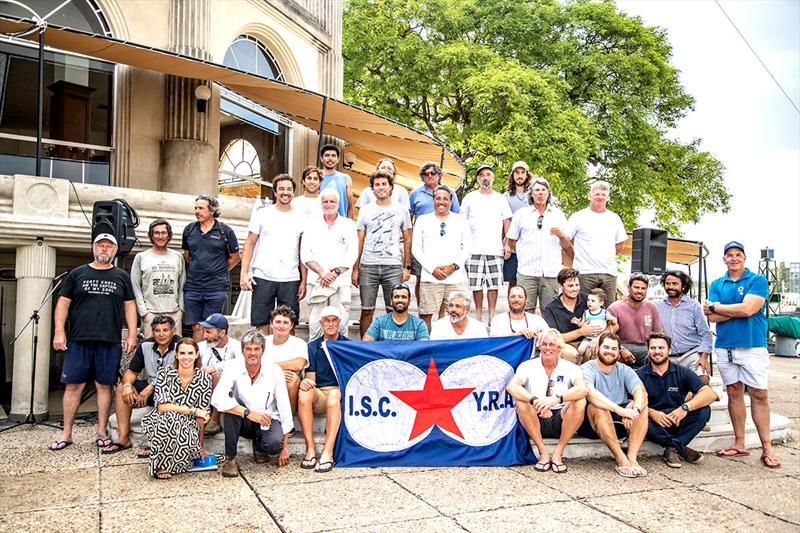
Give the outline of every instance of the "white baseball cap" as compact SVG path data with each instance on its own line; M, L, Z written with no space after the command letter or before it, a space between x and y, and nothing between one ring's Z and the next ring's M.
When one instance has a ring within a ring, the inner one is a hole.
M321 310L320 317L326 317L333 316L337 318L341 319L341 314L339 308L335 306L326 306Z
M517 169L518 168L522 168L526 171L530 171L529 170L528 164L524 161L517 161L512 167L512 171Z
M109 233L100 233L94 238L93 243L93 244L97 244L99 241L103 240L107 240L112 242L115 246L118 245L116 238L111 234Z

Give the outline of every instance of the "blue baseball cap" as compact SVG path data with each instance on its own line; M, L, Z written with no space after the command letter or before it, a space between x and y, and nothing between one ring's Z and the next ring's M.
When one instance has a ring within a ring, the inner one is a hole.
M227 319L223 315L219 313L215 313L207 317L205 321L199 322L199 326L206 328L214 328L228 330L229 326Z
M731 241L724 245L724 252L722 253L727 253L728 250L732 248L737 248L741 250L744 254L745 250L744 245L737 241Z

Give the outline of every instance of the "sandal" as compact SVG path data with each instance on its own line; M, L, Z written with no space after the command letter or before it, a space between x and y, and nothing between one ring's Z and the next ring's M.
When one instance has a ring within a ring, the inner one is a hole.
M551 465L551 470L554 472L559 474L566 473L568 469L564 463L560 463L552 462Z
M59 440L48 446L48 450L53 452L60 451L73 444L73 441Z
M634 478L638 476L634 471L634 467L626 466L616 466L615 471L621 476L627 478Z
M152 452L150 448L146 447L141 449L136 452L136 457L140 459L147 459L151 456Z
M133 445L131 443L125 444L118 442L113 442L105 448L101 449L101 454L106 454L108 455L117 453L121 451L130 449Z
M734 447L731 447L715 452L715 455L718 457L728 458L733 457L743 457L750 456L750 451L746 449L738 449Z
M550 470L552 463L549 461L538 461L534 466L534 470L537 472L545 472L549 470Z
M323 462L319 462L317 466L314 470L315 472L320 473L326 473L330 472L333 468L334 464L333 461L325 461Z
M95 439L95 443L98 448L106 448L111 446L113 442L111 438L101 435L98 434Z
M154 475L154 478L160 480L166 480L171 478L172 474L168 471L160 470L161 471L157 471Z
M782 467L780 460L776 457L771 456L767 455L762 455L760 459L761 463L766 467L772 469L778 469Z
M304 458L301 462L300 467L303 469L315 469L316 466L318 461L316 456L315 456L311 458Z

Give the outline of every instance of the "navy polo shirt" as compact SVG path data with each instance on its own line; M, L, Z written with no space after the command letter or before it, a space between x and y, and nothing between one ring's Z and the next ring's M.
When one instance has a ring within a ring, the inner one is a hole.
M227 263L229 256L239 251L238 242L235 234L229 226L224 226L228 243L227 250L221 232L221 227L219 221L215 220L211 229L203 234L198 223L192 223L189 233L185 234L181 249L189 251L190 259L187 264L186 278L184 291L207 292L227 292L230 288L230 278Z
M728 273L712 282L710 286L708 300L712 302L718 302L722 304L740 304L748 294L759 296L766 300L761 310L749 317L737 317L716 324L716 348L734 348L767 347L767 321L765 313L766 303L768 296L768 282L764 276L752 273L749 269L745 269L744 274L737 280L731 280Z
M335 374L331 366L327 356L322 348L322 343L325 337L319 337L307 344L309 366L304 370L307 372L315 372L315 379L317 387L339 386L339 384ZM350 341L350 339L340 334L337 341Z
M679 407L686 401L686 397L689 392L696 394L704 385L695 372L686 367L670 362L667 371L661 376L654 372L649 362L635 371L643 383L648 395L648 406L659 411L669 412Z
M566 308L561 300L560 295L551 301L546 307L543 313L543 318L549 326L556 329L563 334L579 329L579 326L570 321L574 318L582 319L584 312L588 309L587 304L587 298L583 293L579 293L575 307L573 312ZM583 337L574 340L579 341Z

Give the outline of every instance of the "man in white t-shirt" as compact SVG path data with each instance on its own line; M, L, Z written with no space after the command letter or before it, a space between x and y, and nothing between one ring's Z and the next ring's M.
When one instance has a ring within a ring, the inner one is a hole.
M568 238L573 239L574 255L573 268L580 272L579 279L582 293L586 294L593 288L602 288L606 294L605 303L607 307L616 300L616 276L617 270L616 255L622 252L628 235L619 216L606 208L610 195L610 185L604 181L597 181L592 184L589 196L591 206L573 214L570 218L564 232Z
M273 333L266 336L262 360L263 364L274 363L281 367L284 372L292 413L296 414L300 382L300 374L308 365L308 352L306 342L290 334L296 318L292 310L285 306L278 306L272 312L270 319L270 325Z
M560 358L560 351L564 344L558 329L546 329L539 339L541 357L525 361L518 367L506 390L516 401L516 410L519 419L538 451L538 461L534 467L537 472L545 472L551 469L557 473L565 473L567 469L562 456L566 446L581 425L586 407L588 389L579 366ZM558 442L551 455L544 442L543 438L557 438Z
M203 336L205 340L201 341L198 345L202 371L212 375L212 390L216 387L221 375L222 371L234 361L243 361L242 347L239 341L228 336L229 325L227 320L222 314L216 313L209 316L198 325L203 328ZM212 435L220 432L220 413L212 408L211 417L204 430L206 435Z
M473 338L484 338L488 336L485 325L478 321L468 316L471 302L469 296L463 292L453 292L448 295L448 313L445 317L434 322L431 329L430 340L447 340Z
M295 187L294 179L287 174L280 174L272 180L276 203L254 211L249 224L248 233L243 254L240 286L243 291L253 291L251 306L251 325L260 329L264 334L268 333L269 317L276 305L285 305L294 311L295 316L299 316L299 300L305 296L306 268L300 267L299 256L300 242L305 222L299 210L292 207Z
M319 194L319 190L321 183L321 171L315 166L308 166L303 171L301 175L301 183L303 190L303 195L294 196L291 203L292 207L297 210L302 214L304 222L316 216L321 216L322 212Z
M503 242L512 217L512 213L508 203L501 193L495 191L491 188L495 178L491 166L485 164L478 167L476 174L479 189L466 195L461 203L461 212L466 218L470 229L471 237L470 256L466 265L469 284L475 303L475 315L478 321L483 321L483 288L487 289L488 321L494 316L499 288L503 285L503 269L504 255ZM505 257L511 256L509 250Z
M522 335L530 339L538 336L541 331L550 329L545 320L539 315L524 311L528 300L524 286L517 285L509 289L508 301L509 309L507 313L495 315L491 322L490 331L492 337Z

